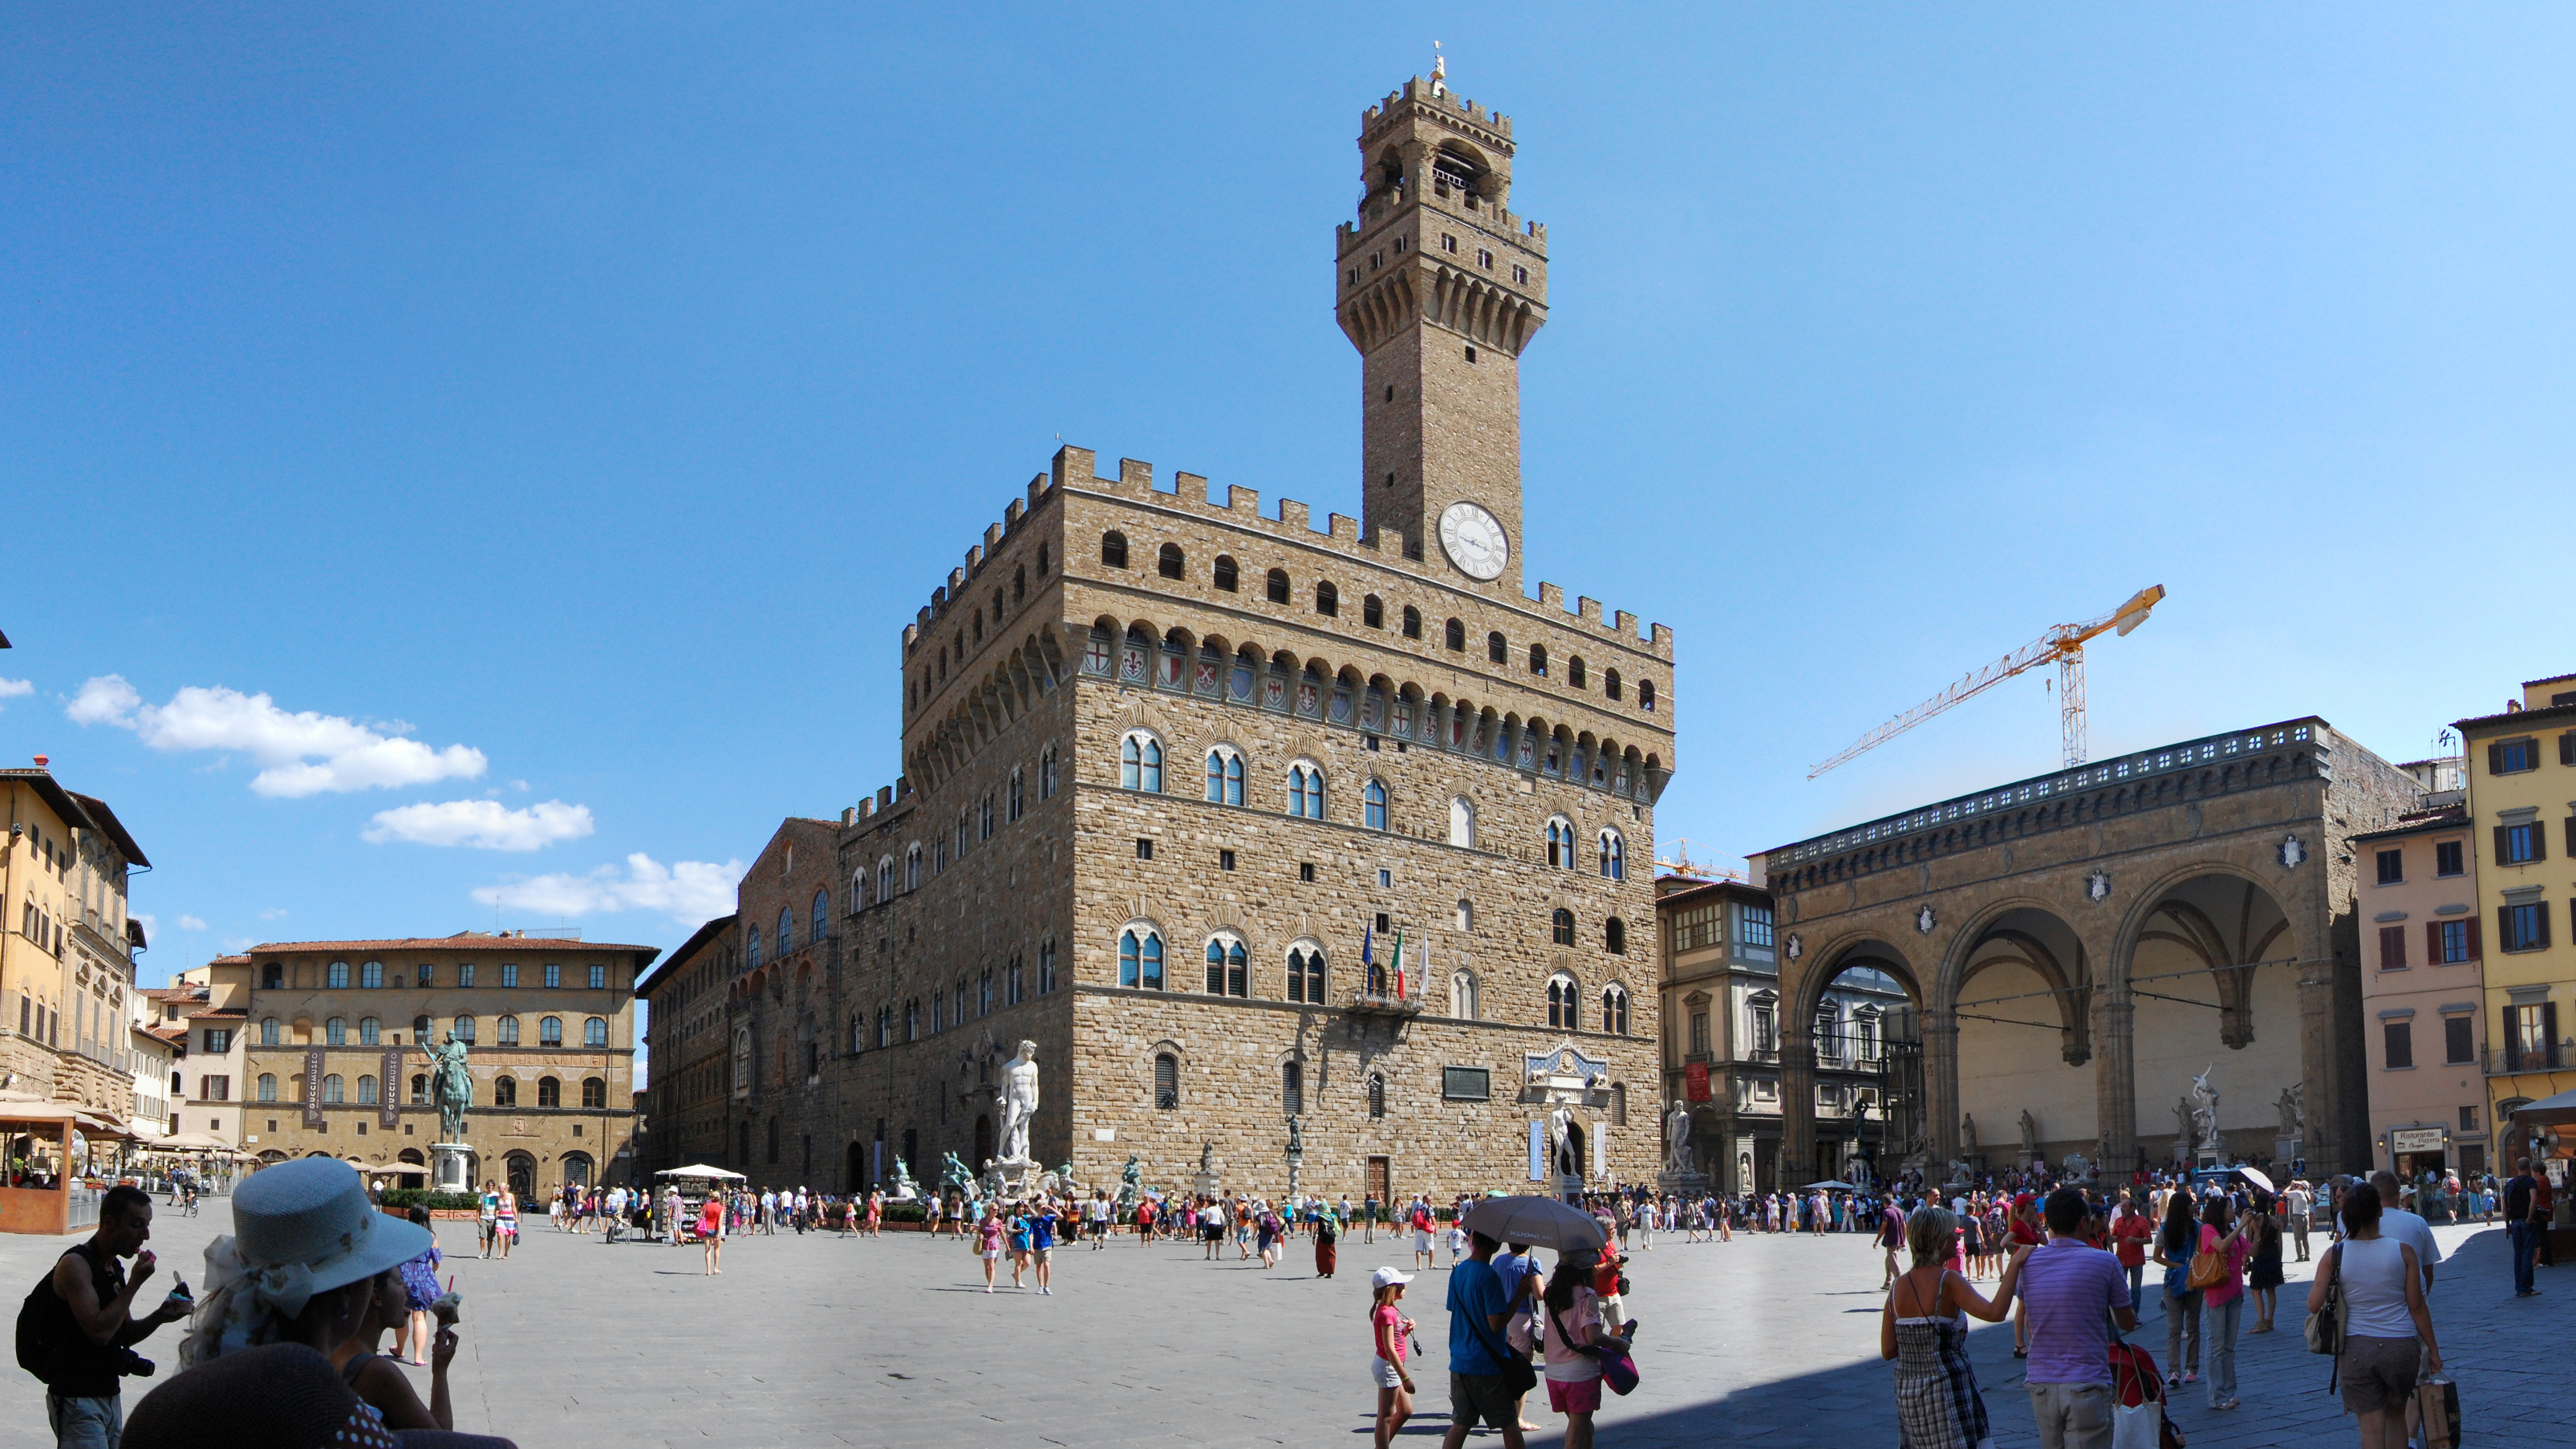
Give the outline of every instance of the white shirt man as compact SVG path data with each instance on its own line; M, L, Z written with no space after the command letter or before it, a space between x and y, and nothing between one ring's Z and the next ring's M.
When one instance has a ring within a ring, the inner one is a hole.
M2424 1290L2430 1291L2441 1254L2427 1221L2415 1212L2390 1206L2396 1201L2398 1183L2393 1173L2384 1170L2372 1173L2370 1181L2384 1202L2379 1230L2382 1237L2399 1242L2414 1249L2422 1272Z

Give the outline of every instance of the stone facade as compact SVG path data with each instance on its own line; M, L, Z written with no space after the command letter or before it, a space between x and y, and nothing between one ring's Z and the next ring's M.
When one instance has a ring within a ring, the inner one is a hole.
M739 915L730 915L707 922L636 985L637 997L649 1003L646 1030L650 1085L643 1092L652 1123L638 1175L724 1157L729 1129L731 1038L729 987L740 971Z
M361 1163L418 1167L424 1176L400 1185L427 1186L428 1150L440 1131L423 1048L472 1023L469 1063L476 1084L466 1132L474 1180L506 1180L527 1200L551 1194L567 1182L624 1181L631 1173L633 987L658 948L466 932L454 937L267 944L253 948L239 969L246 977L243 1146L267 1161L326 1154Z
M1102 478L1090 451L1063 448L903 631L903 777L840 822L787 821L740 891L741 970L730 987L731 1164L764 1182L843 1190L992 1154L998 1067L1022 1039L1035 1043L1042 1077L1031 1150L1086 1183L1113 1183L1131 1155L1148 1184L1186 1188L1206 1149L1229 1185L1277 1194L1288 1186L1288 1116L1303 1130L1302 1188L1333 1193L1459 1191L1528 1181L1534 1066L1575 1065L1595 1181L1648 1179L1658 1165L1653 804L1673 770L1672 634L1543 583L1533 601L1520 591L1516 353L1537 327L1542 239L1500 210L1510 157L1508 122L1416 81L1363 120L1370 195L1336 252L1343 264L1406 227L1441 258L1407 273L1428 305L1386 304L1362 326L1348 285L1341 320L1364 356L1368 525L1336 513L1318 530L1306 508L1177 474L1169 490L1132 459ZM1505 559L1423 544L1441 510L1464 502L1497 520ZM1382 378L1388 347L1412 350L1406 379ZM818 927L812 897L835 892Z
M1793 1163L1815 1156L1813 1016L1817 999L1847 965L1885 970L1921 1009L1926 1129L1915 1158L1935 1171L1962 1152L1962 1115L1982 1118L1982 1154L1995 1167L2010 1102L2039 1114L2038 1153L2056 1162L2072 1151L2119 1169L2172 1158L2185 1125L2168 1105L2207 1063L2222 1094L2219 1125L2229 1151L2270 1156L2281 1134L2275 1092L2304 1093L2304 1154L2312 1173L2361 1170L2370 1159L2361 1016L2359 911L2351 836L2393 823L2424 797L2416 781L2314 717L2150 750L1970 795L1764 853L1754 859L1777 900L1782 944L1784 1151ZM1969 984L1991 970L2011 989ZM1962 1047L1962 1029L1979 1034L1978 1050Z
M128 871L150 863L104 801L62 788L39 758L34 768L0 770L9 830L0 855L0 933L0 1071L14 1077L13 1089L92 1108L121 1120L133 1111L135 1055L128 1036L136 981L133 955L146 947L140 923L128 916Z

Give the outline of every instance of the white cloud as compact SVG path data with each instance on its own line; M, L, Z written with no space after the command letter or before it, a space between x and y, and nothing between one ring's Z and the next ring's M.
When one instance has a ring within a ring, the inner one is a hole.
M241 952L258 943L255 937L229 937L221 941L221 949L228 954Z
M34 686L31 680L12 680L0 676L0 698L10 698L31 695L34 691Z
M604 865L586 874L558 873L529 877L472 891L475 901L555 919L635 909L660 911L687 925L729 913L734 906L734 887L747 867L737 859L720 864L682 860L667 868L641 852L628 855L624 874L614 865Z
M595 827L591 812L584 805L568 805L558 799L513 811L490 799L470 799L436 803L423 802L378 812L363 837L373 842L404 841L442 846L469 845L479 848L512 851L532 851L552 843L591 835Z
M258 911L258 918L264 921L283 918L289 914L288 910L284 908L271 908Z
M147 940L158 938L157 917L149 913L135 912L131 918L142 926Z
M106 724L134 730L146 745L162 751L220 750L245 752L265 768L250 782L256 794L287 797L408 785L482 775L487 761L481 751L457 743L439 751L404 736L411 727L394 721L375 728L343 717L281 711L267 694L246 695L230 688L185 686L165 705L149 705L123 677L111 675L89 679L66 707L66 715L79 724Z
M207 923L203 920L192 915L183 914L178 920L178 925L183 929L194 931L203 931L208 929Z

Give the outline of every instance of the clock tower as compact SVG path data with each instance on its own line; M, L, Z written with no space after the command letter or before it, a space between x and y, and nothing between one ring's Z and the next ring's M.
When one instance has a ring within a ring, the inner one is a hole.
M1453 570L1461 584L1522 595L1518 357L1545 320L1545 229L1507 210L1513 153L1510 120L1448 91L1442 66L1427 81L1414 79L1365 114L1360 139L1364 189L1357 218L1337 232L1337 318L1362 357L1364 534L1401 533L1407 555Z

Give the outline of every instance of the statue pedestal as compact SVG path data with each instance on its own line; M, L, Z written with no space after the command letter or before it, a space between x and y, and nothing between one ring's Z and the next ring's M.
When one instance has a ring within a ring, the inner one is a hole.
M2304 1140L2302 1136L2281 1136L2275 1138L2273 1155L2275 1163L2285 1165L2295 1162L2304 1156Z
M1299 1196L1302 1165L1302 1152L1293 1152L1288 1155L1288 1196L1293 1199Z
M448 1142L432 1143L432 1190L443 1193L467 1193L473 1190L468 1164L471 1149L465 1144Z
M1211 1198L1216 1197L1220 1184L1220 1177L1212 1172L1202 1172L1193 1178L1194 1190L1199 1196Z
M1560 1199L1569 1203L1579 1204L1583 1196L1584 1190L1583 1180L1578 1176L1567 1174L1559 1174L1556 1180Z
M1662 1191L1688 1200L1696 1200L1705 1195L1708 1185L1707 1175L1694 1170L1662 1172L1658 1175L1657 1184Z

